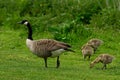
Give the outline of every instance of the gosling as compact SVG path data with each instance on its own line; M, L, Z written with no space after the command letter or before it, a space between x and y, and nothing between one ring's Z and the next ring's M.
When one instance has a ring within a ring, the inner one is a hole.
M103 45L103 41L99 39L92 39L88 41L87 44L90 44L94 49L94 54L98 48L102 43Z
M89 61L91 56L94 52L94 51L92 47L90 46L92 45L86 44L84 45L83 45L81 49L84 60L85 60L87 56L88 58Z
M90 63L90 68L93 68L95 64L101 62L103 65L102 69L107 69L107 64L111 63L114 57L108 54L100 54L95 60Z

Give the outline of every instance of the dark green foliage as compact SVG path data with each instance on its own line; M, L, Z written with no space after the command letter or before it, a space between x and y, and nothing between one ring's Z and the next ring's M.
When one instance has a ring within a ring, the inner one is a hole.
M82 38L82 39L86 39L92 36L93 35L94 37L92 30L95 28L93 27L102 28L110 28L119 29L120 24L119 17L120 17L119 10L119 0L76 0L4 0L0 0L0 26L9 28L10 29L16 29L14 30L24 29L16 23L23 19L25 19L29 20L32 25L35 34L36 33L37 34L45 32L49 32L53 34L53 38L64 41L68 42L75 41L73 40L78 41ZM76 38L77 36L77 40Z
M119 15L120 11L112 9L104 9L101 11L102 12L92 17L91 24L90 25L94 26L92 27L106 28L120 29L120 26L119 28L120 24L120 19L119 21L120 17L120 13Z
M54 39L59 40L66 42L79 41L81 39L83 39L88 37L92 35L92 31L88 28L80 24L78 25L77 26L76 22L72 21L73 22L69 22L69 24L67 23L61 25L63 26L53 27L49 27L48 30L49 31L53 33L54 37Z
M84 23L85 24L89 24L92 16L95 14L98 14L101 10L101 8L99 4L98 6L98 1L96 0L92 1L94 0L91 0L87 2L80 6L80 9L78 14L77 15L77 21L80 22ZM76 15L75 14L75 16L76 16Z

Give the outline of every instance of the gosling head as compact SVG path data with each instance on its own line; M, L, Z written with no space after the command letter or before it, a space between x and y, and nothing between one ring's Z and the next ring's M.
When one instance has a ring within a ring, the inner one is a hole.
M90 68L93 68L94 67L94 63L92 61L90 64Z

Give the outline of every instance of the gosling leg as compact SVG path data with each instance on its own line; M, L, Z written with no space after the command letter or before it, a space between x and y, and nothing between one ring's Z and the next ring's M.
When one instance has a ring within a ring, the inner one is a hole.
M108 69L105 67L107 67L105 63L102 68L102 70L104 69Z

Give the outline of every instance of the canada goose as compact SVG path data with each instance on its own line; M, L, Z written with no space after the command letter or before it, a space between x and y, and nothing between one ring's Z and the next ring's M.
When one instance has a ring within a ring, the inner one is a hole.
M95 60L90 63L90 68L92 68L95 64L100 62L104 64L103 65L102 69L106 69L107 68L107 64L111 63L114 57L108 54L100 54Z
M81 49L84 60L86 60L84 59L88 56L89 61L91 56L94 52L94 51L92 47L90 47L92 46L88 44L84 44Z
M22 20L24 21L19 22L19 24L23 24L27 26L28 30L28 38L26 39L26 43L27 47L31 50L29 51L33 51L31 52L39 57L44 58L45 63L45 67L47 67L47 58L50 57L57 57L57 69L60 65L60 62L59 57L64 51L68 51L75 52L69 48L71 48L71 46L69 44L62 42L51 39L47 39L33 40L32 35L32 29L30 23L26 20Z

